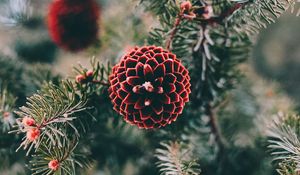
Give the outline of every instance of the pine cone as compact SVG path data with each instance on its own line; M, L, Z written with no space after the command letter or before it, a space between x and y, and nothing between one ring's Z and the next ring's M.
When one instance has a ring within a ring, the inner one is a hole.
M49 32L54 42L61 47L65 49L73 52L82 50L92 44L97 39L98 29L98 21L100 9L96 2L93 0L54 0L49 8L48 19L48 26Z
M182 65L181 61L177 59L175 55L168 51L164 50L160 47L152 46L146 46L139 48L137 47L121 58L120 63L113 67L113 71L109 78L110 84L109 92L115 111L122 115L127 122L131 124L136 125L140 128L158 128L167 124L169 124L177 119L178 115L182 113L185 103L189 101L190 87L190 78L188 70Z

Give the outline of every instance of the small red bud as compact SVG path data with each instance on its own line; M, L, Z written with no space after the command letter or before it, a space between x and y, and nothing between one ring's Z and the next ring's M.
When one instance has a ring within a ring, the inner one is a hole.
M182 3L181 4L180 6L181 10L186 11L184 10L189 11L190 11L192 7L192 5L190 1L186 1Z
M28 140L32 142L36 140L40 135L40 130L37 128L31 128L31 129L27 131L27 135L26 136Z
M75 78L77 83L83 83L84 79L85 81L85 76L81 75L77 75L76 78Z
M86 73L87 78L88 77L91 77L95 74L94 73L92 70L88 70Z
M36 124L34 123L36 123L34 119L26 116L26 118L25 116L22 120L23 125L26 126L32 126Z
M204 19L210 19L213 15L213 9L211 5L206 6L204 7L204 11L203 15L202 15Z
M58 160L51 160L48 164L48 168L54 171L58 170L58 169L60 166L60 164Z
M7 118L10 117L11 113L9 112L4 112L3 114L3 118Z

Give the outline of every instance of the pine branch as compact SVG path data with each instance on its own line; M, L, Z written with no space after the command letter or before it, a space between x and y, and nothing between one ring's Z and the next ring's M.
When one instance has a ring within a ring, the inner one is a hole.
M299 175L299 171L296 170L297 165L295 163L286 161L282 161L284 162L278 164L279 169L278 167L277 172L281 175Z
M218 145L219 149L219 155L223 155L222 154L227 145L227 143L224 139L222 135L222 133L219 126L218 121L215 110L214 110L210 104L207 104L205 108L206 116L207 114L210 120L209 123L211 130L212 134L215 136L215 140Z
M7 88L0 84L0 129L4 132L2 133L9 131L14 124L15 124L16 120L13 113L16 99L13 95L8 92Z
M237 69L237 65L245 61L248 57L251 44L249 37L242 32L238 35L227 25L221 23L237 10L243 7L243 5L233 5L230 3L221 1L224 5L218 14L207 19L202 19L197 10L201 4L199 1L192 1L197 17L193 20L185 20L177 27L177 31L172 40L172 51L188 65L192 81L193 91L191 101L195 104L200 105L212 101L221 96L225 91L234 87L234 83L240 76L239 70ZM165 40L168 41L169 34L172 33L173 24L179 11L179 5L174 1L168 1L169 5L166 6L155 0L144 0L148 9L152 10L156 14L161 18L162 27L155 29L150 33L149 44L163 45ZM215 1L212 6L218 6ZM218 21L218 25L209 25L214 24Z
M8 0L7 5L1 10L0 17L0 23L1 23L6 26L15 26L26 23L31 17L32 15L32 9L30 0Z
M111 67L109 62L108 61L107 65L102 64L93 57L90 61L90 65L93 67L90 69L84 68L83 66L79 64L78 67L74 67L74 71L76 75L76 77L74 78L77 83L77 87L81 92L83 94L87 94L87 96L88 96L96 92L97 94L101 93L102 94L104 90L108 88L109 84L108 79L109 76L111 71Z
M202 19L198 17L193 21L189 21L177 27L176 34L173 38L172 50L180 57L184 56L183 58L189 66L198 64L197 68L193 68L193 70L202 70L201 76L202 80L206 79L205 83L201 83L205 88L203 91L211 91L206 95L211 101L219 89L218 87L222 82L213 76L218 69L214 64L218 64L225 54L219 56L214 48L218 43L213 43L218 39L212 36L218 33L222 34L217 38L222 38L222 44L230 43L234 42L239 43L235 36L241 36L240 40L250 40L243 34L252 34L250 31L258 30L258 26L262 26L260 20L266 18L269 23L273 21L273 17L268 17L273 14L277 17L287 9L286 5L294 8L296 1L276 0L268 0L258 1L237 0L229 2L225 1L217 2L213 2L212 5L217 8L220 4L224 4L219 13L216 10L215 16L208 19ZM172 24L176 19L176 13L178 14L179 4L175 1L165 1L169 5L165 5L155 0L144 0L148 9L152 10L156 14L160 17L162 25L162 29L154 29L149 40L150 44L163 45L163 41L168 39L167 37L169 32L172 31ZM244 48L245 50L239 53L243 53L244 59L248 56L244 54L249 52L249 49L246 44L238 48L237 44L232 44L232 48L240 49ZM191 55L191 45L195 45L193 53L200 52L191 56L197 59L194 64L189 58ZM227 76L222 77L222 80L229 82L231 81L227 74ZM240 57L242 56L232 52L230 57ZM200 5L197 1L192 1L195 6ZM199 29L199 34L193 33ZM201 92L201 89L193 91ZM198 35L199 39L195 41ZM197 85L201 82L193 84ZM200 74L197 71L197 76ZM215 26L216 23L220 25ZM232 85L228 84L227 87ZM242 29L241 26L245 26ZM238 32L236 31L240 28Z
M53 74L51 69L51 65L38 63L36 64L31 64L30 67L25 70L24 73L27 76L24 76L24 81L34 87L32 88L35 89L39 89L43 87L46 84L50 82L55 85L58 85L62 79L60 75L55 75Z
M282 175L291 175L286 172L299 172L300 168L300 149L299 151L300 143L300 138L299 140L300 132L300 117L295 115L279 115L274 121L273 125L269 129L267 134L269 138L269 144L268 148L270 149L271 153L274 157L274 161L279 162L279 167L278 171L282 173Z
M174 23L174 17L176 17L179 11L179 2L176 0L141 0L140 4L145 4L146 6L146 10L151 11L157 16L158 16L160 21L162 25L167 26L165 25L172 26Z
M93 117L89 119L97 120L88 112L96 102L92 100L97 96L103 96L107 89L107 81L110 70L109 64L107 67L92 59L91 62L93 69L88 70L80 66L74 70L79 74L75 79L76 82L67 81L61 81L58 86L50 82L42 85L42 89L27 99L27 103L16 112L19 116L17 129L11 132L23 133L27 134L23 137L22 142L17 150L23 147L27 152L28 156L34 148L35 157L30 163L33 168L34 174L74 174L77 166L82 167L88 163L85 161L86 155L80 155L75 153L75 149L80 142L80 137L87 132L85 124L90 125L87 115ZM58 162L60 168L56 170ZM46 163L50 165L45 167Z
M48 142L43 142L34 155L32 160L30 161L31 165L30 169L31 169L34 175L38 175L36 174L42 175L55 174L60 175L65 174L72 175L76 174L76 167L85 168L91 168L91 162L83 152L81 154L78 150L78 141L76 137L71 139L60 138L62 143L65 147L59 148ZM51 166L51 162L55 161L55 166Z
M206 20L204 20L204 23L205 25L210 24L212 25L217 24L223 24L225 20L237 11L241 9L250 2L246 0L241 0L239 1L231 0L235 3L229 7L229 8L223 11L222 12L222 13L217 16L212 17ZM214 2L213 5L216 5Z
M248 34L250 36L254 34L257 34L261 27L262 28L266 28L267 24L274 23L276 18L280 17L283 13L289 9L293 10L296 6L300 4L299 1L295 0L257 0L251 1L239 0L244 3L244 7L237 10L228 18L229 25L233 27L233 28L237 33L244 32ZM240 1L235 1L238 2Z
M77 118L76 114L87 109L86 105L87 101L85 96L80 97L77 93L73 84L69 81L65 81L59 86L54 85L50 83L46 85L39 91L28 99L26 106L21 107L19 111L16 112L21 118L18 125L19 125L17 130L11 132L23 133L27 133L27 135L23 137L23 141L19 148L24 147L24 149L28 149L27 156L33 147L37 150L42 142L44 137L51 140L50 144L61 147L64 146L59 142L59 138L66 135L61 131L61 127L62 128L68 127L73 129L75 134L79 137L79 134L76 127L71 122ZM32 122L29 124L25 124L28 118ZM34 134L34 138L30 138L30 134Z
M198 34L197 43L193 49L193 58L191 65L192 65L191 72L193 88L192 101L196 104L203 104L208 103L217 99L226 91L233 88L236 84L235 84L241 75L237 65L245 61L248 57L249 52L251 44L248 37L244 36L243 41L238 38L240 37L235 35L225 28L217 30L218 29L213 29L209 26L201 26ZM199 74L201 76L199 79Z
M192 155L189 149L185 148L184 147L181 143L175 142L164 143L162 142L161 144L163 148L161 149L156 149L156 157L159 161L157 162L157 166L160 170L161 173L167 175L199 175L200 173L199 165L195 160L191 160Z
M20 61L10 57L4 56L0 54L0 79L1 83L5 84L9 90L13 95L17 97L15 106L23 106L26 101L26 97L31 95L39 89L40 89L45 82L51 82L56 85L57 85L61 77L52 73L50 66L42 64L28 65Z
M240 75L236 66L247 59L250 44L249 36L244 36L258 29L257 25L262 27L273 20L272 14L276 17L285 10L285 3L274 4L275 0L257 0L213 1L212 6L220 6L220 13L215 13L215 17L204 19L198 16L198 19L193 21L183 20L179 6L181 1L173 0L141 0L148 3L148 8L160 17L162 28L154 29L148 42L163 46L166 42L166 47L179 56L190 69L193 87L193 94L191 98L193 109L198 109L206 106L206 113L210 119L211 132L214 134L221 151L225 145L217 122L215 109L211 107L212 102L222 99L225 92L234 87ZM80 121L90 105L103 110L107 104L106 91L109 84L107 79L110 72L110 66L94 62L91 70L82 67L76 68L76 84L66 81L60 85L37 83L37 86L44 86L41 91L28 98L28 103L16 113L20 116L18 132L26 134L20 147L28 149L27 155L35 148L35 156L31 163L34 174L75 174L75 165L82 165L75 151L78 147L79 139L82 135L78 130L81 125ZM192 150L186 148L184 144L176 142L162 143L163 148L155 150L158 161L157 166L163 174L173 174L184 175L200 173L199 166L193 159ZM276 141L269 142L276 146L270 147L279 150L273 155L280 155L280 160L284 158L285 162L280 171L289 171L294 167L299 168L299 163L294 160L289 161L296 151L288 146L298 146L298 137L287 127L278 132L272 134ZM253 10L256 4L262 13L253 15ZM195 9L200 8L200 1L192 0ZM102 104L94 99L102 96ZM294 140L285 139L286 134ZM239 38L235 33L240 30ZM60 163L57 170L55 164ZM104 112L99 110L99 116ZM54 165L48 165L54 160ZM245 14L252 15L245 18ZM74 138L69 135L74 133Z

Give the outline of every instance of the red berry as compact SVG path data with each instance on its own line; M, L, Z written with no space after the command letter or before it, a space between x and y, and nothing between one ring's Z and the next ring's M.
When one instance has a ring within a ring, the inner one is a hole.
M72 51L79 51L87 47L93 43L97 39L98 29L99 7L95 1L96 0L54 0L50 6L47 19L49 32L54 42L58 45L67 50Z
M48 164L48 168L54 171L58 170L58 169L60 166L60 164L58 160L51 160Z
M118 64L113 67L113 71L109 78L110 84L109 93L114 106L114 110L121 114L128 123L136 125L140 128L158 128L175 121L184 108L185 103L189 101L190 87L190 78L188 70L184 67L179 59L177 59L175 55L168 51L156 46L143 46L143 47L133 49L123 56Z

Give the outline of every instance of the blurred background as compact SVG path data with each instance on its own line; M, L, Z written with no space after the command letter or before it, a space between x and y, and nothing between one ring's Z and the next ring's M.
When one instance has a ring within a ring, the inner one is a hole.
M21 23L16 23L10 16L9 0L0 0L0 55L4 55L18 64L26 67L36 64L41 64L48 68L55 74L59 74L64 77L72 75L72 68L79 62L85 66L89 66L89 59L94 56L104 62L108 61L113 63L118 60L123 53L129 48L136 45L143 45L151 28L158 25L157 21L152 14L144 12L144 9L139 4L138 0L99 0L98 2L101 6L101 19L99 23L100 28L99 39L95 44L83 52L75 53L70 53L60 49L52 42L49 36L45 22L48 6L51 0L31 0L30 12L28 18ZM243 134L237 135L236 144L248 146L255 144L253 140L249 139L257 135L257 133L264 133L266 120L271 120L271 116L279 111L286 112L296 108L300 110L300 38L300 18L289 12L278 19L276 23L269 25L267 29L262 29L256 41L252 51L252 55L247 64L242 65L241 68L247 77L233 93L236 104L243 104L240 113L236 113L236 115L242 114L248 117L242 122L251 121L255 124L255 127L251 127L249 132ZM24 170L23 163L17 163L10 166L6 166L0 162L0 175L6 175L23 174ZM252 174L272 174L271 165L268 156L264 166ZM137 173L136 167L128 161L124 167L123 174L129 175ZM92 170L91 174L113 174L103 167L98 170ZM5 80L8 76L0 70L0 79ZM256 159L261 158L258 156L267 157L263 154L259 154ZM18 155L12 153L13 157ZM14 83L21 83L16 80Z

